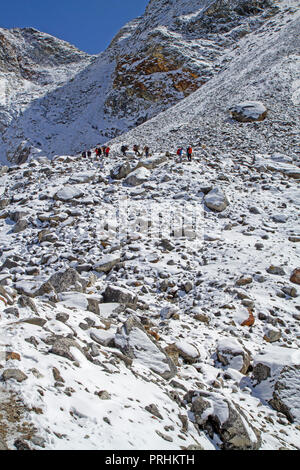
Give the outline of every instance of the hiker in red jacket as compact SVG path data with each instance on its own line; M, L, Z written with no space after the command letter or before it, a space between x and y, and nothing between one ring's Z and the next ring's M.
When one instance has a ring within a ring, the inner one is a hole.
M179 149L178 147L177 154L179 157L179 162L183 162L182 161L183 147L180 147Z
M111 148L107 147L105 149L105 156L108 157L109 155L110 149Z
M187 155L188 161L191 161L192 159L192 154L193 152L192 147L191 145L187 147Z

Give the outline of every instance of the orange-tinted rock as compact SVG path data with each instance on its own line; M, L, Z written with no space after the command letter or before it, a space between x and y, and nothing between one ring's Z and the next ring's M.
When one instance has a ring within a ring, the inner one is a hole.
M300 286L300 268L296 268L293 272L291 276L290 281L296 284L299 284Z
M7 362L9 360L16 360L20 361L21 359L21 357L19 353L11 352L7 352L6 354L6 358Z
M241 325L242 326L247 326L252 327L255 322L255 318L252 311L249 309L248 308L249 314L249 315L248 319L244 321Z

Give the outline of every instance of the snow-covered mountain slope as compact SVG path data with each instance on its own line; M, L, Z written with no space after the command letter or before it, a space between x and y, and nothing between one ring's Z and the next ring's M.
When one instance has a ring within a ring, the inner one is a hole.
M242 39L228 57L228 65L198 90L173 107L126 134L111 141L111 157L99 161L96 157L62 156L51 159L38 157L22 165L1 168L0 178L0 449L154 449L158 450L207 449L299 449L300 436L299 323L300 266L299 183L299 81L298 52L299 8L295 2L277 2L281 12ZM229 107L250 100L260 101L261 122L238 122L230 117ZM138 157L129 151L126 157L120 156L120 145L148 144L154 153L150 158ZM191 162L177 160L175 148L191 143L196 148ZM168 2L150 2L157 8ZM82 80L88 82L88 74L84 70Z
M77 69L73 78L74 67L67 67L69 75L63 79L52 69L52 78L57 81L56 86L35 89L35 93L27 93L24 103L22 91L15 96L9 92L3 104L4 126L0 149L2 163L7 159L16 161L21 152L21 158L32 149L39 149L46 155L75 153L86 147L101 143L134 127L173 105L199 88L227 65L232 57L230 53L243 37L260 28L267 19L278 13L278 5L269 0L245 0L217 1L199 0L187 1L153 0L149 4L143 16L127 24L116 36L107 50L95 59L83 55L83 61L79 62L80 55L76 56ZM56 44L56 40L40 33L12 32L4 34L25 37L27 44L20 47L31 50L37 42L39 54L44 49L48 52L48 40ZM59 57L58 64L64 63L65 51L60 49L57 53ZM24 85L32 87L31 82L25 81ZM15 80L13 71L9 76ZM70 62L66 53L66 63ZM87 68L82 69L83 62Z
M17 122L23 112L44 96L68 82L85 67L92 62L93 58L65 42L31 28L11 30L0 29L0 120L1 142L1 161L5 163L6 157L10 160L21 141L26 140L28 129L19 129ZM7 131L15 132L16 140L7 142ZM34 120L29 124L34 127Z
M224 152L246 152L252 156L256 153L288 152L291 157L299 157L300 97L300 38L298 33L300 26L300 15L299 6L294 2L280 2L281 12L264 24L261 28L241 39L232 52L226 56L229 62L228 66L194 93L175 106L125 135L110 142L113 148L118 149L121 142L131 144L151 144L154 150L165 151L174 151L178 146L192 144L195 150L201 154L203 144L209 156L220 155ZM231 119L230 108L237 103L248 101L262 101L268 110L268 116L263 122L241 123Z

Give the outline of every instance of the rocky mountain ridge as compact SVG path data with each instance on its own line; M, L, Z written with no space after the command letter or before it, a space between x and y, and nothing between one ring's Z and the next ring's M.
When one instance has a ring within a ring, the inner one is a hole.
M56 154L73 154L88 146L99 144L136 126L165 110L196 90L227 66L230 59L230 51L235 48L241 38L261 27L268 19L278 12L278 6L269 0L250 1L246 0L216 1L201 0L168 2L156 0L150 2L143 16L129 23L119 32L105 52L96 57L90 57L51 37L30 29L10 32L2 29L2 56L6 58L1 85L7 97L2 102L2 129L1 162L22 161L24 155L41 151L45 155L51 157ZM35 55L45 62L45 68L36 72ZM25 55L19 64L17 58Z

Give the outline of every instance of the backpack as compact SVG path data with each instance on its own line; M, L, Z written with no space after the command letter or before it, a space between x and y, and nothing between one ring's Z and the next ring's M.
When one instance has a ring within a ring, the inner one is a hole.
M178 148L177 153L178 156L182 155L181 154L181 150L182 149Z

